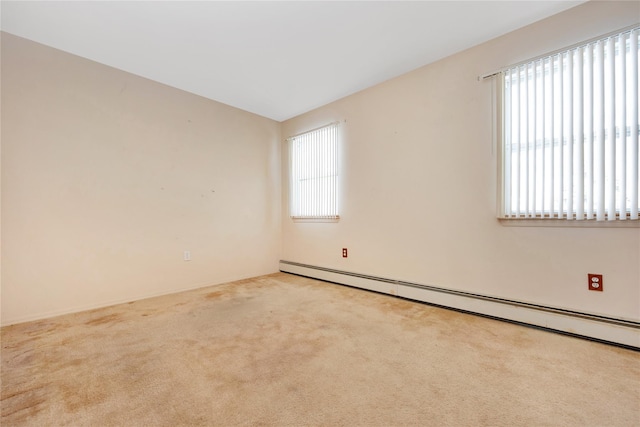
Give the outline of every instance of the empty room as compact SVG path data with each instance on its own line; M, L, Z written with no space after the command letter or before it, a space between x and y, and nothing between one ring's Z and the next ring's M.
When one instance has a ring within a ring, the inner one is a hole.
M0 425L11 426L640 426L640 327L639 106L640 1L7 1L1 2Z

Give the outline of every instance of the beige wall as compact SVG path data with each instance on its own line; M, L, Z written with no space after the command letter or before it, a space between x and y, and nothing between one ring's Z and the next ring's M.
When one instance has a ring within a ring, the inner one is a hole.
M2 47L2 324L42 317L277 271L280 246L280 127L279 123L3 33ZM192 261L183 262L183 250L191 250Z
M496 220L496 154L492 131L492 81L478 82L476 77L508 65L638 22L638 2L590 2L573 9L285 122L281 128L284 137L337 120L342 121L341 186L341 220L337 223L294 223L288 216L287 198L283 197L283 240L282 259L331 268L617 317L640 320L640 228L581 228L507 227ZM587 291L587 273L604 273L604 293ZM286 177L287 151L283 149L283 176ZM349 258L341 258L341 247L349 248ZM287 179L283 179L283 195L288 193Z
M634 23L638 18L637 2L591 2L281 124L6 34L2 33L2 210L1 323L6 324L273 272L281 259L619 317L640 319L640 229L505 227L495 219L496 155L492 140L492 82L477 82L477 75ZM341 192L342 218L339 223L294 223L287 217L286 192L286 151L280 137L290 135L336 120L342 120ZM605 293L586 292L586 273L604 273ZM182 261L183 250L191 250L193 261ZM349 247L349 259L341 258L341 247Z

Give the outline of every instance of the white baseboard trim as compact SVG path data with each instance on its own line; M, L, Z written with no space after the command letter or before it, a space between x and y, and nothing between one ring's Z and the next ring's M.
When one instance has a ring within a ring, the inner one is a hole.
M603 316L493 297L383 278L281 260L280 271L364 289L427 303L481 315L539 327L567 334L615 344L640 350L640 322Z

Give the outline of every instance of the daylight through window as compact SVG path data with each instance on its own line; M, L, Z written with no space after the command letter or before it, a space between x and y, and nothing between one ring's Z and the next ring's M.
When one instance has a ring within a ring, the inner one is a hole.
M290 214L292 218L308 219L338 219L337 193L338 185L338 124L334 123L324 127L289 138L290 162Z
M509 68L503 72L502 101L503 121L502 182L503 218L552 218L586 220L637 220L639 207L638 188L639 136L638 87L638 55L640 31L635 28L542 58Z

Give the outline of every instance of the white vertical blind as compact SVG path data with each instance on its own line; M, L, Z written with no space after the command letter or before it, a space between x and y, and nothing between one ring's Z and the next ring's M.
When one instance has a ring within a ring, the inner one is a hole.
M628 117L627 122L631 130L630 135L629 144L627 147L627 173L630 178L630 189L626 197L630 200L630 219L635 220L639 220L639 200L638 196L639 184L638 158L640 153L638 148L639 142L638 137L639 131L638 86L638 52L639 44L637 35L639 31L635 30L631 35L629 39L629 57L627 63L627 67L628 73L626 77L629 83L628 88L628 92L635 95L628 102L629 108L627 111Z
M307 218L330 219L338 218L338 205L337 201L338 183L338 124L335 123L289 138L290 162L290 217L295 218Z
M575 220L638 220L638 170L639 166L638 133L638 55L640 29L636 28L593 42L507 69L503 73L503 162L503 216L509 218L553 218Z
M575 72L576 80L575 101L576 115L574 125L574 135L576 139L574 142L575 152L573 157L575 168L574 172L577 177L583 177L583 179L577 178L572 196L576 199L575 211L577 220L581 220L589 216L585 214L585 204L578 201L581 195L588 205L589 196L585 191L585 180L587 180L585 173L585 146L589 144L585 137L585 120L589 119L585 117L584 110L585 100L587 96L588 92L585 88L584 63L584 55L578 54L581 52L576 50L576 63Z

